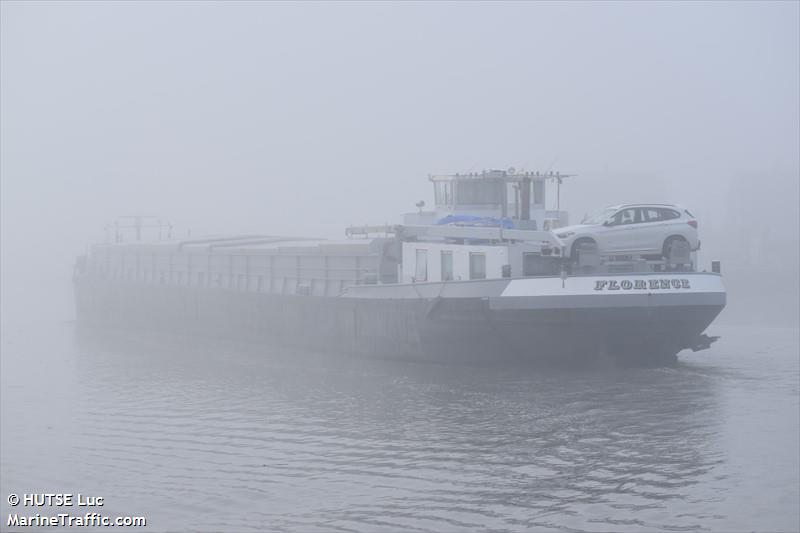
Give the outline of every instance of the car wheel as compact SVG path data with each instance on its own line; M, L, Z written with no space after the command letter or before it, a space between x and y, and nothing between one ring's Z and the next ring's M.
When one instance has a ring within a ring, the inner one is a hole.
M584 244L596 245L596 243L592 238L579 238L574 241L571 248L570 257L573 262L577 262L577 254L580 247Z
M680 236L671 236L665 240L662 251L662 255L665 259L669 257L669 253L673 244L677 242L687 242L685 238Z

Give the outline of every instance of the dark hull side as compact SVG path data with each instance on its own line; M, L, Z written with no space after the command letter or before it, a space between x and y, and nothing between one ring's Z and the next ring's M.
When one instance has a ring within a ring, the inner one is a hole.
M217 289L134 284L84 277L74 280L78 317L81 322L97 323L176 334L288 345L371 357L479 364L498 362L538 363L569 365L611 360L639 364L660 364L673 362L678 351L689 347L721 311L722 305L679 305L644 307L614 307L535 309L491 309L488 298L419 299L375 299L281 295Z

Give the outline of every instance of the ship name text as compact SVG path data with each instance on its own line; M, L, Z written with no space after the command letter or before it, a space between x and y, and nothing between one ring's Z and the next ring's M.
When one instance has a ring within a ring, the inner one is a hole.
M637 279L633 280L627 279L619 280L596 280L594 289L595 291L612 290L659 290L682 289L689 289L691 288L689 279L675 279Z

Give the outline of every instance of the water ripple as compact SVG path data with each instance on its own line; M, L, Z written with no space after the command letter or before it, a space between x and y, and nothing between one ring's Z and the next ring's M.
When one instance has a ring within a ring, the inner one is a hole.
M738 488L749 473L731 466L738 455L752 452L735 444L745 442L738 424L743 407L750 425L786 442L787 428L759 424L770 417L775 403L791 407L798 402L797 364L770 352L783 367L758 368L734 358L734 364L684 363L672 368L576 373L464 368L360 360L282 350L99 335L79 336L63 393L71 403L40 428L17 418L3 421L4 428L26 433L31 450L44 450L46 427L57 427L66 444L57 452L48 447L60 479L81 479L82 486L103 491L107 499L149 511L152 530L359 531L606 531L683 531L728 529L746 519L730 501L747 501ZM780 461L770 479L787 487L798 480L790 474L798 462L773 448ZM24 469L4 464L3 476L22 481ZM795 522L798 514L782 513L771 529ZM27 389L7 387L2 394L20 399ZM762 398L762 405L749 406L740 394ZM73 471L57 466L56 460L75 465ZM46 488L41 477L32 481Z

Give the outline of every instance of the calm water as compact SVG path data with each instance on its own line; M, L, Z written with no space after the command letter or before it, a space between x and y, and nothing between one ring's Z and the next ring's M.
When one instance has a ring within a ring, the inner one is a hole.
M105 496L104 515L146 515L149 531L231 530L342 531L608 530L711 531L753 530L794 531L800 529L800 421L798 330L711 327L724 338L710 351L685 355L677 368L574 373L555 373L376 362L274 349L258 353L235 346L79 332L73 322L6 325L2 343L2 521L6 525L8 492L66 492Z

